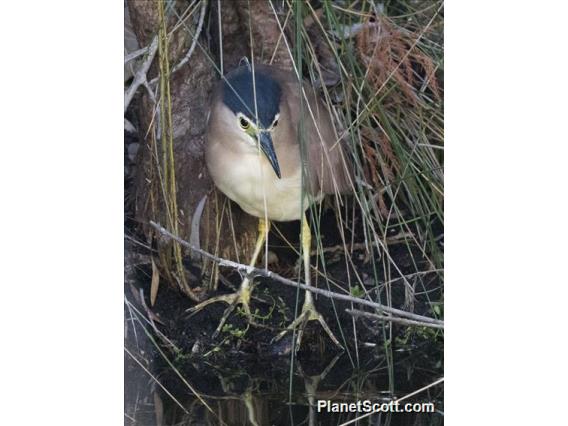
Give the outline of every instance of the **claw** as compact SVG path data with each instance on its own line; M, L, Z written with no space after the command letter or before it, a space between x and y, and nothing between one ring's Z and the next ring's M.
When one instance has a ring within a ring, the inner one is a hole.
M222 316L219 324L212 336L214 339L218 336L224 325L230 315L238 305L242 305L246 316L249 322L253 322L250 308L251 288L248 279L245 279L241 285L240 290L234 293L218 296L209 299L185 311L192 316L207 306L214 303L221 302L227 303L228 305Z
M278 341L288 332L298 328L298 334L295 349L295 353L299 350L306 325L310 321L317 320L333 342L336 345L343 350L344 349L332 332L321 314L316 310L313 300L311 292L306 291L301 314L283 331L273 340ZM307 222L306 216L304 215L301 223L302 229L301 236L304 268L306 285L310 286L310 258L311 236L311 231Z
M222 316L219 324L213 335L214 338L217 337L229 316L238 305L242 305L249 323L253 323L250 307L250 301L252 289L251 282L252 278L246 277L241 284L238 292L232 294L217 296L207 300L185 311L193 315L207 306L213 303L219 302L223 302L229 305L224 312ZM259 232L254 252L249 266L254 266L261 251L265 240L268 234L270 227L270 222L259 219L258 228Z
M343 347L330 329L322 315L316 309L310 294L306 294L306 298L303 305L301 314L284 330L275 337L273 341L278 341L288 332L298 328L298 333L296 341L295 351L297 352L300 348L302 339L307 323L311 321L317 320L333 342L336 345L343 350Z

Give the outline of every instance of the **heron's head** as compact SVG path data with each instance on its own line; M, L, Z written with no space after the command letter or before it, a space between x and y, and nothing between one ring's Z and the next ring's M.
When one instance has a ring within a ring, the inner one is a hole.
M282 89L279 83L266 73L259 70L255 70L253 79L253 69L247 65L238 68L227 75L223 84L221 100L233 114L227 124L234 127L240 136L239 140L250 145L266 156L278 178L281 178L280 168L273 143L273 133L278 123L280 115L280 102L282 94Z

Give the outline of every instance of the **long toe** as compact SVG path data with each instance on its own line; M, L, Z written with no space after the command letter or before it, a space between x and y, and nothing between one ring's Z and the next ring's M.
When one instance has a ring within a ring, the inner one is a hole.
M303 329L307 323L306 318L307 313L303 312L294 320L294 321L274 338L273 341L276 342L283 338L288 332L292 331L300 326L300 329Z
M230 315L238 305L238 304L243 302L240 297L239 293L235 293L231 295L233 299L229 304L229 305L224 312L222 316L218 326L212 336L215 338L218 336L224 325Z
M297 328L297 338L295 351L299 350L306 325L311 321L318 321L335 345L342 349L343 347L330 329L322 315L318 312L313 303L304 303L301 314L284 330L275 337L274 342L279 340L287 333Z
M202 302L195 306L186 310L185 312L190 314L191 317L203 309L207 306L217 302L221 302L229 304L232 304L235 297L238 293L229 294L213 297L207 300Z
M223 327L230 315L235 309L237 306L241 305L249 323L253 323L250 307L250 289L247 288L244 292L242 289L234 293L213 297L185 311L192 316L207 306L218 302L222 302L228 304L221 318L218 326L213 334L214 338L218 336Z
M322 315L318 312L316 311L318 317L317 319L324 330L325 331L336 346L343 350L344 349L342 345L341 345L339 341L332 332Z

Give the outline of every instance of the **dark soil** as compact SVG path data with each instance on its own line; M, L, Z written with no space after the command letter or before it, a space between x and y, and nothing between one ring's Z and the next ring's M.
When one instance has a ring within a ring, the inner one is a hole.
M336 363L319 384L316 395L320 398L337 393L345 383L351 383L344 398L350 402L362 396L347 396L351 392L368 392L370 397L401 395L419 388L442 376L443 348L443 333L425 329L393 325L392 330L382 322L359 318L355 322L345 311L351 304L318 296L316 306L347 351L339 351L316 322L309 323L300 351L295 360L291 361L292 337L291 333L275 345L271 340L293 319L296 306L300 309L304 294L291 287L265 279L257 279L251 307L264 327L249 326L244 315L237 310L230 316L224 331L215 339L211 337L227 305L221 303L213 304L191 317L185 311L195 304L172 286L161 284L155 306L151 308L157 327L178 349L173 350L159 335L151 334L181 376L188 380L197 392L218 403L216 415L235 417L243 420L229 424L246 424L249 413L243 406L243 395L250 395L261 408L262 424L298 424L310 414L305 388L311 377L321 374L332 361ZM204 407L158 351L155 344L148 342L141 325L129 325L138 329L138 341L135 346L132 331L126 346L133 348L137 346L150 371L160 378L160 383L184 405L198 407L191 415L187 414L127 357L127 381L136 392L137 402L141 391L148 392L147 424L154 424L155 398L162 396L167 424L220 424L219 420ZM429 300L442 300L441 286L436 274L417 277L414 297L410 307L401 280L390 286L392 306L432 316ZM364 252L355 250L352 254L354 267L368 285L364 288L386 304L386 286L373 284L374 268L378 277L384 277L382 260L374 264L365 258ZM143 313L147 309L135 300L143 293L147 307L149 303L151 266L147 261L136 267L125 288L126 297ZM279 259L269 267L287 277L296 278L295 264L297 255L285 245L275 232L270 232L269 247ZM410 250L405 243L389 245L390 254L404 275L425 269L418 250ZM342 251L326 252L326 273L337 283L346 283L348 272L353 274L353 267L348 271ZM242 279L238 273L225 269L217 294L234 292ZM425 424L441 424L442 418L434 414L397 415L395 424L412 424L423 415ZM321 228L329 231L322 236L323 248L336 246L337 233L330 224L334 219L330 212ZM288 240L298 244L299 223L277 224ZM319 413L318 424L336 424L339 417L335 414ZM150 250L133 245L129 240L126 247L144 257L151 254ZM187 258L186 267L196 277L200 277L200 269ZM138 403L137 420L143 424L144 412ZM441 394L420 400L437 400L442 409ZM387 367L389 353L392 357L392 373ZM318 287L327 288L327 284L319 278ZM385 342L391 345L392 351L385 351ZM127 393L127 406L134 406ZM399 276L391 270L391 279ZM290 371L295 372L290 383ZM342 291L334 286L333 291Z

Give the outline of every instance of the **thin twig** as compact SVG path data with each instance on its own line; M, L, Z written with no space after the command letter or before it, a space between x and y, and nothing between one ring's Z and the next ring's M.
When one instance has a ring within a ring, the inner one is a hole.
M148 50L148 46L141 48L134 51L126 54L124 58L124 63L126 64L131 61L145 54Z
M320 289L293 281L285 278L274 272L242 264L218 257L209 253L190 244L188 242L173 234L157 223L150 221L150 225L156 229L162 235L177 242L183 246L203 256L216 262L221 266L229 267L250 275L260 276L272 279L286 285L299 288L326 297L351 302L370 307L377 310L399 316L433 324L443 325L443 321L415 314L387 306L374 302L351 296Z
M156 95L150 86L150 85L147 80L145 81L144 81L142 85L145 87L150 98L151 99L153 104L156 105Z
M419 321L400 318L390 316L380 315L358 310L354 309L347 309L344 311L353 316L359 317L359 316L377 320L394 322L406 325L418 326L429 327L439 329L444 329L443 325L426 322Z
M158 38L159 37L155 36L152 41L148 49L148 55L140 67L137 71L131 84L125 93L124 104L124 111L125 113L136 92L139 87L147 82L147 73L152 63L157 51L158 45Z
M172 73L174 73L189 61L190 58L197 45L197 42L202 30L206 13L207 0L202 0L200 15L197 28L195 34L193 38L192 44L183 59L173 68Z

